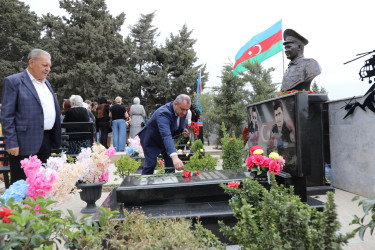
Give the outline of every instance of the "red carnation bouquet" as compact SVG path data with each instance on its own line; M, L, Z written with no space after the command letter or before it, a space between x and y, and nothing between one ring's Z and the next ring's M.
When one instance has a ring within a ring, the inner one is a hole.
M194 133L195 136L198 136L199 134L199 125L198 127L197 123L193 122L190 123L192 124L187 126L187 127L190 133Z

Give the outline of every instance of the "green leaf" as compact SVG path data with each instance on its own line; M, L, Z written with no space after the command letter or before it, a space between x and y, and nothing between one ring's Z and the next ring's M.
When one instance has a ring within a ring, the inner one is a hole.
M361 240L363 240L364 234L367 228L368 227L362 226L361 226L359 230L359 236Z
M352 199L352 201L355 201L359 199L361 197L357 195L358 196L354 196Z

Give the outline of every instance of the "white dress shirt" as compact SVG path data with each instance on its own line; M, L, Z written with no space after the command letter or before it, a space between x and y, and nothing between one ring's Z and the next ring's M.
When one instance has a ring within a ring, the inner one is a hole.
M27 72L36 90L42 105L43 112L44 118L44 130L51 130L53 127L55 122L56 116L56 114L54 100L53 94L49 89L45 83L45 79L41 82L37 81L30 73L27 68Z

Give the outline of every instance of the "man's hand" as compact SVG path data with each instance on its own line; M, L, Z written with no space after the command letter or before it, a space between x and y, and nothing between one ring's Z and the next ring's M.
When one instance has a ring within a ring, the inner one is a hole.
M175 170L182 170L184 169L184 165L182 161L179 159L177 155L173 155L172 158L173 163Z
M188 129L184 129L183 132L182 131L184 137L186 138L190 136L190 131L189 133Z
M17 156L19 155L19 147L14 148L8 149L6 150L10 155Z

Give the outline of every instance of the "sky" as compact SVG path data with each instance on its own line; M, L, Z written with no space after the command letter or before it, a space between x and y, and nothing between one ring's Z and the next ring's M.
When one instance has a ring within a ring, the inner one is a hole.
M306 47L304 54L306 58L313 58L318 61L322 69L322 73L314 79L318 85L324 87L328 92L329 100L335 100L364 95L371 86L368 82L368 77L364 81L360 81L359 72L365 61L371 58L375 53L371 54L345 65L343 63L356 58L358 54L375 50L375 35L372 29L374 21L373 14L375 7L375 0L362 0L352 1L330 0L300 1L288 0L267 0L263 1L243 0L230 1L218 0L214 1L192 0L187 1L175 0L141 0L137 1L121 0L106 0L107 7L111 15L116 16L123 12L127 15L120 33L125 37L130 33L129 26L134 25L138 22L141 14L148 14L155 11L153 25L158 28L160 35L156 42L163 45L172 32L176 36L185 23L188 29L193 31L190 37L197 40L194 46L198 58L197 65L206 64L209 77L204 92L209 90L211 86L221 86L221 72L224 65L228 63L234 64L236 54L252 37L272 26L277 21L282 20L283 29L293 29L310 41ZM65 10L59 9L59 0L22 0L39 16L48 13L56 15L67 15ZM281 83L283 75L289 61L282 51L261 63L264 68L275 68L272 77L274 83Z

